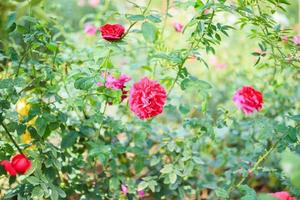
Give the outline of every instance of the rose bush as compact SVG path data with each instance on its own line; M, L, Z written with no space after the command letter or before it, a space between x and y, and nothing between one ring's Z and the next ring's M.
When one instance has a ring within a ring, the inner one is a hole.
M5 0L0 2L0 175L0 199L223 199L259 200L277 199L300 199L300 141L299 29L295 24L297 19L297 1L276 0L206 0L164 0L131 1L115 0L90 1L84 0L73 1L65 0Z

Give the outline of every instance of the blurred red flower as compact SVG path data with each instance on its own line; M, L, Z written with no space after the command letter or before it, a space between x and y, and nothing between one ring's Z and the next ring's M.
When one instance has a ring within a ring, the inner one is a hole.
M1 161L0 165L2 165L7 172L12 176L16 176L16 174L25 174L27 171L31 166L31 162L25 155L21 154L17 154L12 158L11 162L7 160L5 160Z
M131 111L135 113L140 119L147 119L155 116L163 112L163 110L166 100L167 96L166 91L157 81L151 80L146 77L135 83L132 87L130 91L129 104Z
M176 31L177 32L182 32L183 30L183 25L179 22L174 22L173 24L174 28Z
M123 35L124 35L125 29L122 25L118 24L106 24L103 26L101 26L99 30L101 31L102 37L104 39L108 41L118 41L118 40L122 39Z
M0 166L1 164L4 168L6 172L7 171L11 176L16 176L17 172L16 171L13 167L11 163L7 160L3 160L2 162L1 160Z
M12 159L11 163L14 168L18 174L23 174L27 172L27 171L31 166L31 162L25 155L21 154L16 154L18 155L15 155Z
M262 109L263 101L263 96L261 92L256 90L252 87L250 86L244 86L244 87L240 89L237 91L236 92L233 98L233 100L238 108L244 111L245 114L250 114L256 110L258 111Z
M291 197L289 193L284 191L280 191L282 192L270 193L273 197L274 197L280 200L296 200L296 199L295 197Z

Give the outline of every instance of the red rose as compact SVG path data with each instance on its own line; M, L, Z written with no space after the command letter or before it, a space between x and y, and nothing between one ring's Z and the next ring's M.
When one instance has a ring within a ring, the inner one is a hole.
M0 166L1 164L7 172L12 176L16 176L16 174L25 174L27 171L31 166L31 162L25 155L21 154L17 154L12 158L11 162L7 160L4 160L0 162Z
M263 97L261 92L254 89L253 87L249 86L244 86L243 88L238 90L235 94L233 98L233 100L238 108L244 111L244 113L249 114L253 112L256 110L258 111L262 109L263 101Z
M122 39L123 34L124 36L125 29L122 25L118 24L105 24L105 25L100 27L101 35L102 33L102 38L109 41L116 41Z
M296 198L291 196L290 195L288 192L282 191L283 192L270 193L272 196L280 200L296 200Z
M16 154L18 155L15 155L12 159L11 163L13 167L19 175L20 174L25 174L27 171L31 166L31 162L25 155L21 154Z
M163 112L163 108L166 101L167 95L165 89L156 81L150 80L146 77L135 83L132 87L130 91L129 103L131 111L135 113L140 119L145 119L153 117Z
M11 176L16 176L17 172L16 171L12 165L8 160L4 160L2 162L1 160L0 166L1 164L4 168L6 172L7 171Z

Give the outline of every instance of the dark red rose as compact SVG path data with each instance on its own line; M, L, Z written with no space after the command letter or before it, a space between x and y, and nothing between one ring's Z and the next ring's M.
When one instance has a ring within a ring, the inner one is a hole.
M125 29L122 25L118 24L106 24L102 26L101 25L100 30L103 39L104 39L108 41L117 41L121 39L122 39L123 35L124 35Z
M27 171L31 166L31 162L25 155L21 154L19 154L15 155L12 159L11 164L12 166L18 174L25 174Z
M11 176L16 176L17 172L16 171L12 165L8 160L4 160L0 162L0 166L1 164L4 168L6 172L7 171Z

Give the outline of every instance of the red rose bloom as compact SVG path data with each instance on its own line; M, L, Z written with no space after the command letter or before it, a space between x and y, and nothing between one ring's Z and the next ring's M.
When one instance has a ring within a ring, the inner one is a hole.
M16 171L13 167L11 163L7 160L3 160L2 162L1 160L0 166L1 164L4 168L6 172L7 171L11 176L16 176L17 172Z
M282 191L283 192L270 193L272 196L280 200L296 200L296 198L291 196L290 195L288 192Z
M155 116L163 112L163 108L166 101L167 95L165 89L156 81L150 80L146 77L135 83L132 87L130 91L129 104L131 111L135 113L140 119L147 119Z
M125 29L122 25L118 24L105 24L105 25L100 27L100 31L102 35L102 38L108 41L116 41L122 39L123 34L124 36Z
M25 155L21 154L18 154L13 157L11 162L7 160L5 160L1 161L0 165L2 165L7 172L12 176L16 176L16 174L25 174L27 171L31 166L31 162Z
M18 155L15 155L12 159L11 163L13 167L19 175L20 174L25 174L27 171L31 166L31 162L25 155L21 154L16 154Z
M258 111L262 109L263 101L263 97L261 92L254 89L253 87L249 86L244 86L243 88L238 90L235 94L233 98L233 100L238 108L244 111L245 114L250 114L256 110Z

